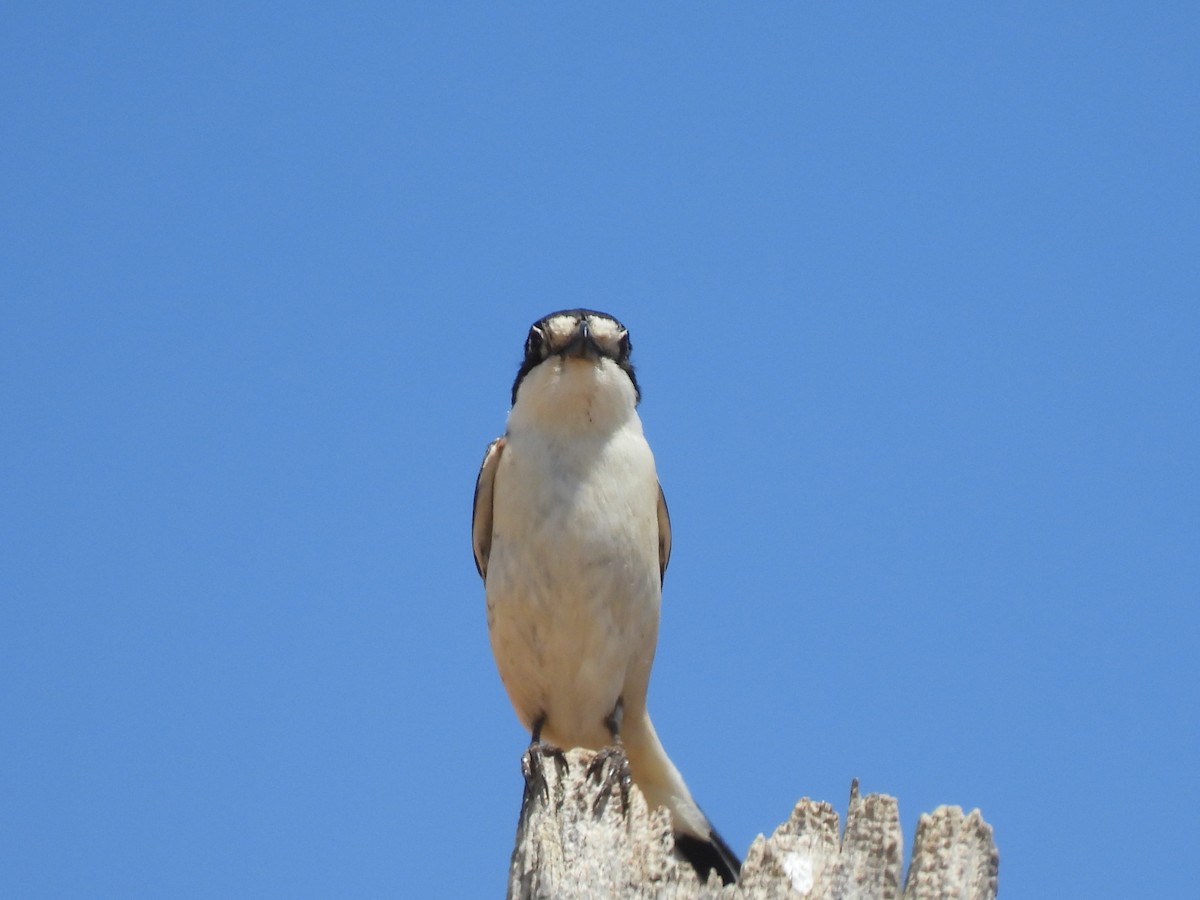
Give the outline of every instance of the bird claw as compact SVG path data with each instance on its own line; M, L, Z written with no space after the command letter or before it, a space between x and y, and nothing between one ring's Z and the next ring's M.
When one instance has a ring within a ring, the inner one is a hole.
M619 796L622 815L628 810L632 777L626 755L620 745L606 747L597 752L586 768L587 779L602 786L593 804L593 812L597 817L602 814L611 796Z
M546 775L545 764L547 757L553 761L557 776L555 780L559 785L568 771L568 764L564 750L554 745L540 741L531 745L523 758L523 774L526 783L525 788L527 799L531 791L535 790L540 793L544 802L550 804L550 780Z

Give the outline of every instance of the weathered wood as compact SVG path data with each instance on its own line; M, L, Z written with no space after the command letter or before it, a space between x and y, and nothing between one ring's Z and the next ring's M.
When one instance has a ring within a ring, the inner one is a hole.
M920 818L907 879L903 881L903 844L896 799L880 794L859 795L856 781L852 786L844 836L839 836L839 817L830 804L804 798L769 838L757 837L747 853L739 884L723 888L715 875L703 886L689 865L675 858L669 818L664 810L651 811L630 778L627 760L619 749L562 751L546 746L531 747L521 761L526 784L507 891L510 898L748 898L796 897L813 900L992 900L997 894L998 856L991 829L976 810L965 816L959 807L944 806Z
M941 806L931 814L924 814L920 817L914 842L913 858L906 881L905 898L933 898L950 897L963 900L995 897L998 889L999 858L991 827L984 820L978 808L965 815L960 807Z
M526 782L516 844L510 865L509 898L582 898L586 897L673 898L717 896L719 892L703 893L691 867L675 859L669 817L665 810L649 811L640 791L632 784L625 755L615 748L599 753L577 749L565 753L542 744L528 749L521 763Z

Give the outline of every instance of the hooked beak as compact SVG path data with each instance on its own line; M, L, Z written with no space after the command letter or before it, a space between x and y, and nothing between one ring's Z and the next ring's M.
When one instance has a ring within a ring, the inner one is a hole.
M595 360L601 356L601 349L591 334L586 316L580 320L579 326L569 342L564 346L560 352L562 356L567 357Z

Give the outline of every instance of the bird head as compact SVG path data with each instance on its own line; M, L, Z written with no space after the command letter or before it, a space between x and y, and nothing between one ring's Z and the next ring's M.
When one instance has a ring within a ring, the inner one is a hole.
M562 376L571 367L585 367L580 371L597 376L600 380L615 379L619 386L624 379L632 389L634 406L640 399L640 391L630 357L632 349L628 331L617 319L606 313L584 309L553 312L531 325L525 344L524 358L513 385L512 404L516 406L521 388L529 383L532 374L539 383L553 376Z

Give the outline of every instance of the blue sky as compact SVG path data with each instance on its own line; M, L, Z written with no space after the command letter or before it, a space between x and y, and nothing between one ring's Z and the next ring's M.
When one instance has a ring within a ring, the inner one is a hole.
M468 536L472 487L484 445L501 431L527 325L550 310L581 305L612 311L631 328L644 396L642 414L672 511L675 540L650 703L660 735L710 817L740 852L806 795L844 805L851 779L899 798L908 845L918 815L943 802L981 808L998 833L1003 894L1012 897L1188 896L1200 798L1200 487L1200 116L1200 17L1189 4L869 4L345 5L14 5L1 11L0 391L3 395L0 570L0 894L27 897L426 896L499 896L518 812L523 735L495 674Z

